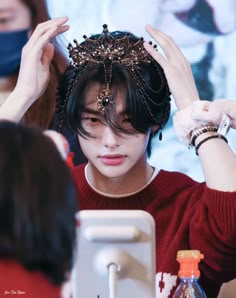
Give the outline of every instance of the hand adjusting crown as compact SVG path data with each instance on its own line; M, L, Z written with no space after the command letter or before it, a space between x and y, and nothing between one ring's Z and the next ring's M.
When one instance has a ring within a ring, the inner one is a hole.
M143 63L150 63L151 57L144 48L143 45L144 40L141 38L137 41L135 43L131 43L131 38L129 33L126 34L125 37L119 38L113 36L109 33L106 23L103 26L103 31L97 39L89 38L85 35L82 37L86 40L80 44L74 39L75 47L70 42L68 46L69 56L73 59L72 65L75 67L80 65L84 66L89 64L104 63L110 60L111 63L120 63L127 66L132 66L136 64Z

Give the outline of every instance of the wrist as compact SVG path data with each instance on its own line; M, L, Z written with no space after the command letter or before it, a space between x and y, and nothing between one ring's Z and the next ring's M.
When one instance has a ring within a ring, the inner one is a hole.
M205 125L195 129L194 130L190 132L190 140L189 145L195 147L197 145L196 142L200 137L200 141L201 140L201 136L206 134L210 135L213 134L211 133L216 134L217 130L218 130L218 126L209 124L210 125Z
M32 104L35 100L35 97L25 93L20 90L17 89L17 86L12 92L9 97L9 100L12 101L12 104L17 105L21 108L25 110L26 113L26 111Z
M206 132L205 132L201 134L196 138L194 146L196 148L201 141L211 136L215 136L220 135L215 131L216 132L212 131L208 131Z
M196 143L195 150L196 155L198 155L199 148L204 144L209 141L212 140L216 139L220 140L219 139L224 141L224 142L228 143L228 141L225 136L222 135L218 133L208 132L203 134L199 137L199 138Z
M16 122L20 121L28 109L31 105L31 99L25 95L20 93L15 89L14 89L8 97L4 104L2 105L1 110L1 119L7 119L11 121L16 121Z
M177 112L173 118L174 128L177 136L181 142L189 146L195 146L195 142L198 137L202 134L207 132L211 132L215 133L217 132L220 134L225 135L231 125L231 121L227 115L219 112L213 113L215 110L210 108L212 103L204 101L202 102L198 101L194 101L193 103L186 108Z

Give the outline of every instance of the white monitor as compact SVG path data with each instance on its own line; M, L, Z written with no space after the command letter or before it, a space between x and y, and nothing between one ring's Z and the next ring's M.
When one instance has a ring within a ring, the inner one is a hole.
M79 224L77 227L77 235L75 259L75 264L72 276L73 292L73 298L128 298L132 297L139 298L155 298L155 274L156 270L155 249L155 224L154 220L150 214L144 211L138 210L90 210L88 211L81 211L76 214L76 219Z

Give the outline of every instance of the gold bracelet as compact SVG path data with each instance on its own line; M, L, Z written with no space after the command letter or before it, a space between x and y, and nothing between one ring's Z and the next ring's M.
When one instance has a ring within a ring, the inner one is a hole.
M203 126L192 131L191 134L191 138L190 145L195 146L195 144L197 137L206 132L212 131L215 132L218 130L218 126L214 125L206 125L204 126Z

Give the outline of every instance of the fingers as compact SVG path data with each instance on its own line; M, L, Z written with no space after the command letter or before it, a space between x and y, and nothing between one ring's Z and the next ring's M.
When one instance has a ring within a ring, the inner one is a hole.
M68 21L68 17L58 17L39 24L34 31L31 37L31 40L34 41L34 39L38 36L43 34L49 30L49 28L53 28L57 30L54 31L57 31L58 34L62 33L68 30L69 28L69 26L64 24Z
M168 64L172 65L172 67L181 68L192 78L192 73L189 61L187 60L173 39L173 38L158 30L149 25L146 25L145 29L152 37L161 47L168 61ZM155 54L156 51L151 51L151 47L145 47L148 51L153 57L153 58L157 60L163 68L167 67L167 64L162 57L159 56L162 54Z
M38 25L31 36L29 40L22 50L22 55L20 69L20 74L18 78L18 88L19 90L23 89L23 86L27 85L28 87L27 93L29 97L35 100L42 92L45 88L49 79L50 74L49 67L54 55L54 47L51 43L51 40L56 36L68 30L69 26L65 24L69 18L66 17L62 17L51 20L45 22ZM35 83L29 84L32 80Z
M172 62L177 61L175 60L186 62L186 59L179 48L176 44L174 40L169 36L159 30L156 29L149 25L146 25L145 29L156 42L160 45L166 56L168 60Z
M207 111L206 110L196 111L193 112L192 117L193 120L201 121L205 121L207 123L212 123L217 124L219 125L223 114L220 112L222 111L214 110L215 109Z
M33 48L36 50L42 49L45 45L49 43L53 38L62 33L66 32L69 28L69 26L64 24L67 22L68 18L66 17L59 17L61 18L56 18L52 20L47 21L38 25L31 36L28 42L22 51L27 50Z
M164 53L164 55L159 51L155 49L150 45L148 43L144 43L144 47L155 60L160 64L164 71L172 94L176 104L179 109L181 109L189 105L195 100L199 100L199 96L196 87L191 68L190 64L172 38L164 33L156 29L149 25L146 25L146 30L160 46Z
M144 42L144 47L151 56L160 64L163 69L165 69L166 68L168 63L164 56L159 52L155 49L154 50L153 46L146 42Z

